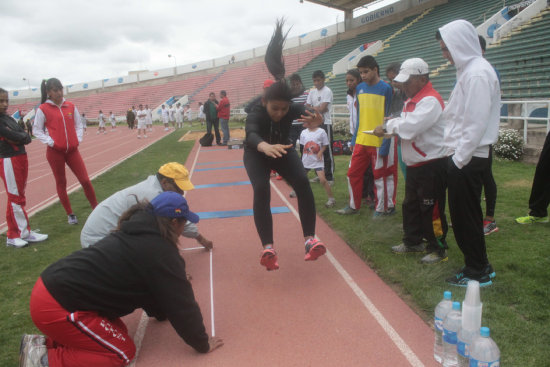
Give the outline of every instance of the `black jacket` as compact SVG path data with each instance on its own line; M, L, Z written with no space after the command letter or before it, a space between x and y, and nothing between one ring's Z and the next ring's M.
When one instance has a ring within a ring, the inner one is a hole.
M23 154L26 154L25 145L31 143L32 139L31 138L12 117L6 114L0 114L0 158L7 158Z
M129 314L138 308L142 308L150 315L162 319L166 317L183 340L199 352L205 353L209 350L208 335L206 334L200 309L194 297L193 289L186 276L185 263L176 247L162 238L154 217L145 211L140 211L122 224L122 230L111 234L90 247L77 251L49 266L41 275L43 281L47 289L63 308L70 312L81 311L95 311L105 317L112 319Z
M269 116L265 107L261 105L255 105L247 116L245 127L246 135L245 144L245 148L257 150L257 145L263 141L272 144L292 144L289 138L289 133L292 121L300 118L305 112L305 105L292 103L287 114L283 117L281 121L277 123L273 122Z

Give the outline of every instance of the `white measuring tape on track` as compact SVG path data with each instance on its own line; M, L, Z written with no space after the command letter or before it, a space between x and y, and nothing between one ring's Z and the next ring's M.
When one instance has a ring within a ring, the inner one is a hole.
M416 355L382 314L376 307L350 275L327 248L326 256L327 258L344 280L367 309L374 319L377 321L384 331L398 348L411 365L415 367L423 367L424 365ZM270 184L294 215L297 220L300 221L298 212L275 185L273 181L270 180Z
M143 310L138 326L134 335L134 342L136 349L135 357L129 365L129 367L135 367L145 334L148 324L149 318ZM211 316L211 336L215 336L214 315L214 303L213 280L213 251L209 249L210 261L210 294ZM195 157L189 174L190 180L192 176L198 159L201 147L200 144ZM196 247L192 248L188 248L182 250L187 251L200 249L204 250L204 247ZM185 192L184 195L185 196L187 192Z

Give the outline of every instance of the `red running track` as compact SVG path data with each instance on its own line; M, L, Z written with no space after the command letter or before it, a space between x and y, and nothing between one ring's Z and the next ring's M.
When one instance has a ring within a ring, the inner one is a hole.
M130 130L124 126L118 126L114 131L108 130L107 134L96 134L97 128L89 128L80 145L79 150L85 163L90 178L92 179L155 142L174 130L165 133L163 128L156 126L154 131L148 135L147 139L137 139L137 130ZM32 143L26 146L29 163L29 173L26 190L26 196L27 202L26 207L28 216L58 201L54 178L45 156L46 152L46 146L35 138ZM6 192L3 182L0 186L0 233L4 233L7 229L6 222ZM71 170L66 165L67 185L68 191L71 192L81 187ZM31 217L31 229L33 229Z
M325 222L317 217L317 235L328 247L327 255L314 262L305 262L301 229L296 213L297 199L287 199L290 190L283 181L272 182L272 207L288 207L292 212L274 215L275 247L279 254L280 271L268 272L259 265L261 245L251 216L200 220L199 227L203 234L214 241L214 249L211 253L198 248L194 241L184 240L182 247L192 248L182 252L191 275L196 297L200 305L208 332L224 338L225 345L212 353L204 355L197 353L180 339L169 323L149 319L140 309L125 318L138 347L138 355L131 365L136 367L207 366L241 367L254 366L438 366L433 357L433 332L335 233ZM248 180L242 161L243 150L228 150L217 147L203 148L196 144L185 165L190 169L194 185L215 184ZM198 188L187 193L191 209L201 213L252 208L252 190L250 185ZM198 169L236 167L228 169L199 171Z

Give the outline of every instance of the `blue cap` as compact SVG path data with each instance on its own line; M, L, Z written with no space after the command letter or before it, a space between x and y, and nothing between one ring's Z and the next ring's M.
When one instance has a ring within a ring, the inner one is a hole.
M449 300L452 298L452 294L451 291L445 291L444 294L444 299Z
M153 213L155 216L172 218L178 218L182 217L193 223L197 223L200 220L198 215L190 211L186 199L182 195L172 191L165 191L154 198L151 202L153 209Z
M490 329L487 327L481 327L480 330L480 336L485 337L489 337L490 335Z
M454 303L453 301L452 308L454 310L460 310L461 304L460 306L460 302L455 301Z

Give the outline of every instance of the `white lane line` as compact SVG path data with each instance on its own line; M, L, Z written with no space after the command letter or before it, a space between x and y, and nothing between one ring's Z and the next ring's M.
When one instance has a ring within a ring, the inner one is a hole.
M214 337L215 335L215 331L214 310L214 300L213 279L213 251L209 249L210 255L210 287L211 317L211 336Z
M199 250L199 249L203 250L206 248L201 246L200 247L184 248L179 251L188 251Z
M423 367L424 365L412 350L396 331L363 291L344 268L330 252L327 248L326 256L337 271L374 318L412 366L417 367ZM276 186L273 181L270 180L270 184L294 215L297 220L300 221L298 213L291 203L286 198Z

